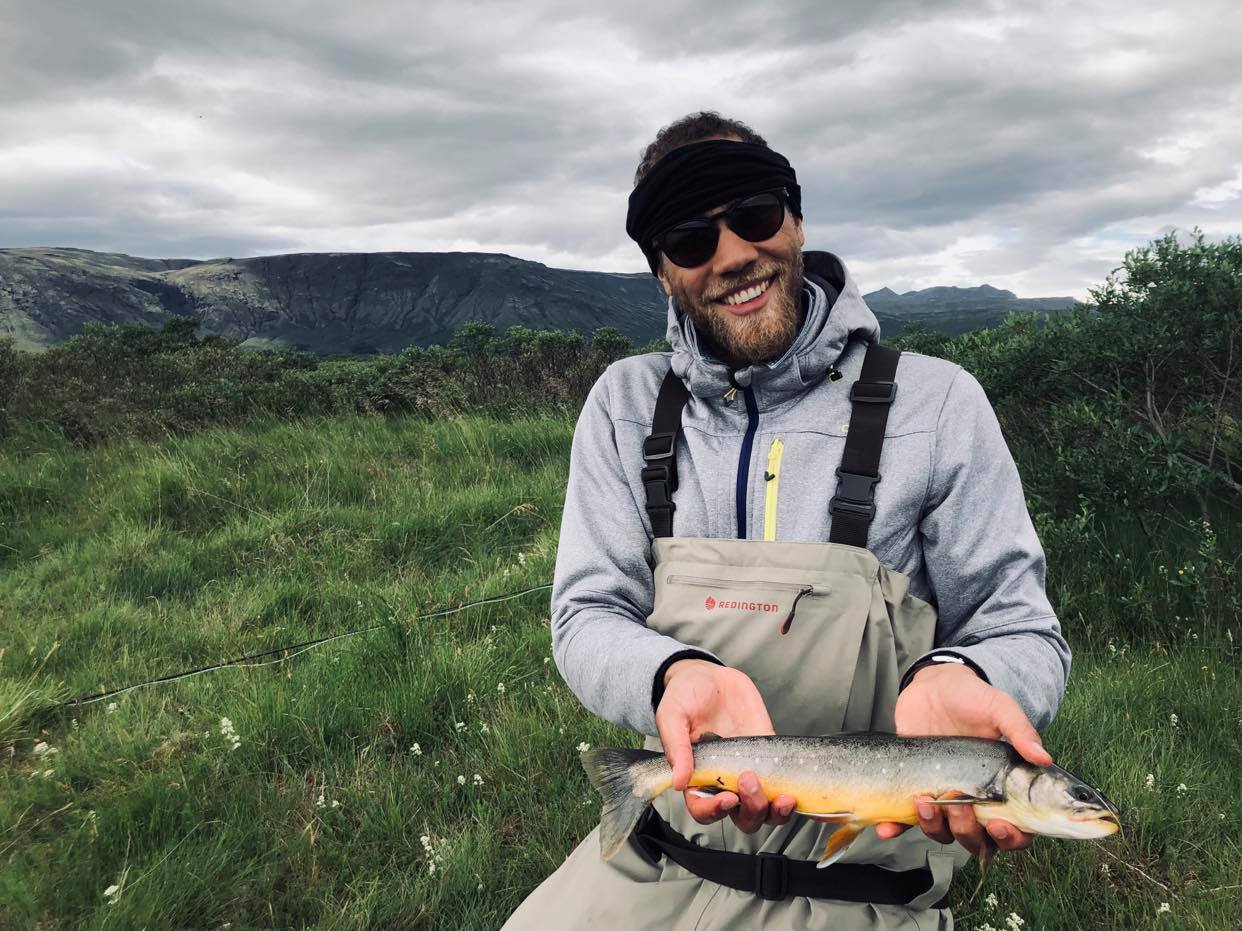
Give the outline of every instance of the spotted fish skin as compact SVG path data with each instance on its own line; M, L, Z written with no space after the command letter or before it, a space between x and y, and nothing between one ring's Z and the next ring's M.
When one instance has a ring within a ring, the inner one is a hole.
M755 772L769 800L785 794L796 799L796 812L841 827L830 835L820 866L835 862L863 828L882 822L919 824L914 798L929 795L939 804L972 804L981 823L999 817L1026 831L1062 837L1100 837L1118 830L1117 810L1101 793L1058 766L1038 767L1027 762L1006 742L976 737L902 737L888 733L866 732L817 737L773 736L711 739L696 745L689 789L737 792L740 773ZM661 752L602 748L582 753L583 768L605 801L601 821L601 852L606 860L618 852L649 802L672 786L672 770Z

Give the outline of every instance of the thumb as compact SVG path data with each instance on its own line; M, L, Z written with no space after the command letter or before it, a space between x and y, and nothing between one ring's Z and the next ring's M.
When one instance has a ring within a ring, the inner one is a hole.
M1040 736L1018 704L1007 694L996 710L995 725L1000 733L1018 752L1023 758L1034 765L1045 766L1052 764L1052 757L1044 747Z
M673 770L672 788L678 791L686 790L693 767L693 753L691 747L689 720L687 715L679 709L670 710L665 716L657 715L657 727L666 757Z

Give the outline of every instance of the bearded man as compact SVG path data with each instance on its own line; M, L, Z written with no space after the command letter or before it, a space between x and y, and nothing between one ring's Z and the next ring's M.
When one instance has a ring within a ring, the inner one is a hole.
M1025 505L1018 473L982 387L968 372L944 360L879 347L879 326L841 260L828 252L805 252L800 189L791 165L745 124L700 112L664 128L642 155L626 224L668 295L668 352L639 355L612 364L589 393L574 438L552 599L553 651L561 673L588 710L639 732L672 764L674 789L687 789L694 743L705 735L822 734L850 730L1004 738L1036 766L1052 763L1036 731L1049 723L1063 695L1070 655L1044 589L1044 555ZM951 928L946 893L955 867L988 845L1011 850L1028 846L1032 838L1000 820L981 827L968 804L939 809L918 800L921 832L890 823L861 833L803 818L788 795L769 799L753 773L743 773L736 793L660 795L620 853L602 861L597 828L519 908L505 928ZM832 831L839 858L825 870L810 869Z

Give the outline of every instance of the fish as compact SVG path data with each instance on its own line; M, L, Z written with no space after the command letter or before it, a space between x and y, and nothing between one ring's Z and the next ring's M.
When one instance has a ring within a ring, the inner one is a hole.
M755 772L769 801L786 794L796 799L795 812L809 819L839 826L829 836L817 866L824 868L837 861L865 828L884 822L919 825L915 797L930 796L936 805L972 805L978 822L1004 819L1026 833L1069 839L1095 839L1120 831L1120 813L1101 791L1058 765L1038 766L1026 762L1008 742L980 737L909 737L877 732L855 732L825 736L767 736L707 739L693 747L694 766L687 788L701 795L738 790L738 778L745 771ZM663 752L599 747L579 754L587 776L603 800L600 831L601 858L608 861L623 847L650 802L672 787L672 770ZM987 845L979 853L982 882L993 848Z

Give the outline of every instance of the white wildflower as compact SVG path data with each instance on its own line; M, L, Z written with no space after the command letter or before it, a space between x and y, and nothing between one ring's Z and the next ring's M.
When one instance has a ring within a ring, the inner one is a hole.
M463 775L457 775L457 781L459 785L465 785L466 781L466 777Z
M1157 915L1164 913L1171 913L1171 905L1167 902L1162 902L1157 910Z
M338 800L333 800L331 804L332 809L333 808L338 808L340 804Z
M490 733L490 729L488 724L486 722L482 722L480 726L480 733L486 734Z
M321 809L325 807L325 798L323 792L320 792L316 801L316 807Z
M1108 863L1102 863L1101 866L1101 873L1105 875L1109 875L1111 871Z
M985 900L986 904L990 908L996 908L998 904L998 899L995 893L989 893Z
M434 875L436 868L436 864L434 860L429 860L427 865L428 867L428 875Z
M499 694L504 694L506 690L505 686L503 682L498 682L497 685L497 689L496 689Z
M546 665L550 664L552 657L548 656L543 658L543 664Z
M1188 786L1184 783L1179 783L1176 790L1179 795L1184 793L1188 790Z
M58 749L49 746L46 742L40 741L35 746L33 749L34 756L41 757L50 754L59 753Z
M459 733L465 730L467 726L465 722L459 721L455 723L455 730Z
M230 741L232 745L230 749L235 750L240 746L240 739L235 733L232 722L226 717L222 717L219 722L221 735Z
M417 756L421 756L423 752L419 743L415 742L409 749L413 754Z
M1016 912L1012 912L1007 916L1005 924L1013 931L1017 931L1021 926L1025 924L1024 920Z
M559 726L558 729L560 735L564 735L565 734L565 730L563 726Z
M474 786L480 786L484 784L483 777L478 773L474 773L472 781Z
M1145 788L1150 791L1154 789L1155 783L1155 779L1154 774L1148 773L1145 779Z
M116 702L111 702L106 706L105 713L110 714L116 711L118 706Z
M51 778L54 774L54 770L49 768L50 769L44 770L41 774L43 778Z
M1169 717L1170 723L1172 727L1177 727L1179 719L1176 713L1171 713Z
M109 904L116 904L120 896L121 888L119 885L114 884L107 887L102 894L109 900Z
M580 742L577 746L577 750L580 752L586 752L590 750L590 744L585 742Z
M477 887L476 891L481 893L482 892L484 887L482 882L480 882Z
M1107 644L1107 648L1111 654L1117 654L1117 648L1112 638L1110 638Z

